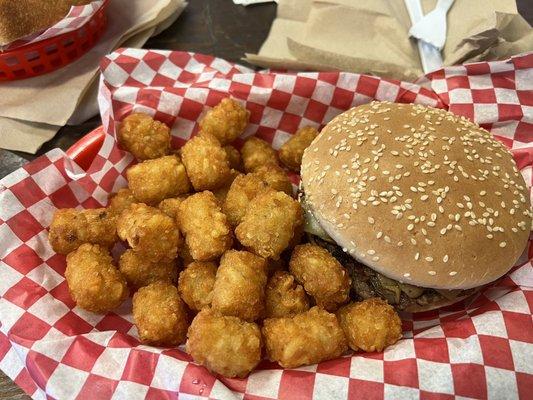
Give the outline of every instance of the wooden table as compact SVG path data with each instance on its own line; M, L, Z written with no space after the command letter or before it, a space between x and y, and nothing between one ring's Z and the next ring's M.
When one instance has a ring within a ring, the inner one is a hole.
M239 61L245 52L256 52L265 39L269 31L271 23L275 16L276 8L274 4L267 4L248 7L236 6L229 0L191 0L186 10L170 28L158 36L149 40L145 47L150 48L184 50L210 54L232 61ZM100 118L94 118L84 124L62 128L54 139L44 145L37 155L0 150L0 178L8 174L38 156L58 147L65 150L81 137L100 124ZM11 400L30 399L10 379L0 372L0 400L7 399ZM533 25L533 2L529 0L518 0L519 11L527 19L529 23Z

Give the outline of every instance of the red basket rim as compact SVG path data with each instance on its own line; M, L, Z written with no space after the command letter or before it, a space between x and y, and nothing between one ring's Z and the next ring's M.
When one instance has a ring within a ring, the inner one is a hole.
M84 170L88 170L99 151L104 141L105 133L102 125L85 135L76 142L68 149L66 150L66 154Z
M78 31L83 28L87 24L85 24L75 29L68 32L39 41L33 43L29 43L25 45L1 52L2 55L8 55L12 53L23 51L27 51L27 50L31 51L38 47L38 48L45 47L49 45L58 40L62 39L68 35L70 35L74 32ZM109 4L110 0L103 0L102 6L97 10L93 16L100 12L105 11L105 10ZM89 20L87 23L91 22Z

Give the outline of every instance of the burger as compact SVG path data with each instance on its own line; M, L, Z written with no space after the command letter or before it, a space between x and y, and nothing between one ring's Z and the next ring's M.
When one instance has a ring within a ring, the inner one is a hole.
M435 309L464 299L510 270L525 248L531 228L531 210L527 187L509 151L487 131L467 119L442 110L421 105L374 102L347 110L327 124L303 155L299 198L305 211L307 232L310 241L326 248L346 267L352 277L352 294L356 300L377 296L385 299L397 309L413 312Z

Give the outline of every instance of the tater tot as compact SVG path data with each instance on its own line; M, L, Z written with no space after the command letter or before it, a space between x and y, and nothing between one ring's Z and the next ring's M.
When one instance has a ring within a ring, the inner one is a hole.
M299 172L302 160L304 150L311 144L318 134L318 132L315 128L307 126L300 129L286 142L281 147L279 151L279 157L281 161L285 166L294 171Z
M211 309L203 309L194 319L188 331L186 349L196 363L204 366L214 373L230 378L237 377L242 378L249 374L256 366L261 358L262 339L259 327L254 323L243 321L236 317L228 316L223 316Z
M156 159L144 161L129 168L126 173L129 187L137 200L150 205L156 205L164 199L178 196L188 192L192 189L184 166L176 156L171 155Z
M150 115L143 113L133 113L126 117L119 126L118 137L119 144L134 155L139 160L155 159L167 155L170 151L170 143L171 137L169 127L163 123L153 119Z
M296 247L293 252L289 264L289 269L299 283L303 285L306 292L313 297L317 305L329 311L334 311L342 304L348 301L351 282L349 275L342 265L325 249L319 246L312 244L303 244Z
M338 310L337 315L340 324L348 341L349 347L356 351L361 350L368 352L381 351L386 347L396 343L402 336L402 330L401 321L398 315L393 308L387 302L380 298L370 298L361 302L353 303L344 306Z
M267 318L280 317L291 317L297 314L307 311L309 308L309 301L305 292L302 286L296 283L295 279L290 273L283 271L276 271L268 281L265 291L265 314Z
M221 206L224 204L226 198L232 184L236 177L242 175L239 171L232 169L230 173L230 176L226 183L221 187L212 191Z
M288 177L286 172L280 167L277 165L272 164L258 167L254 173L264 181L270 187L275 190L284 192L290 196L294 195L293 194L293 190L291 182Z
M99 313L105 313L120 306L124 300L128 297L129 293L126 281L122 275L113 264L112 258L109 252L106 248L96 244L91 244L85 243L67 256L67 265L65 273L66 280L72 297L79 307L92 312Z
M232 142L241 134L242 134L248 123L250 113L235 100L229 98L225 98L216 106L207 112L205 116L199 121L200 129L200 134L210 134L217 138L221 144L226 144Z
M223 147L223 148L226 153L226 154L230 167L231 168L235 170L243 172L244 168L240 152L234 147L230 145L227 145Z
M212 297L212 292L218 267L213 262L192 262L180 273L178 283L178 290L181 297L191 310L198 311L210 305Z
M185 236L186 243L194 260L199 261L211 261L217 259L227 250L231 248L233 241L232 233L225 214L223 214L215 196L209 191L193 194L181 203L178 214L178 219L180 228Z
M161 281L153 283L138 290L133 297L133 318L138 331L141 342L147 344L165 346L175 346L184 343L186 340L187 330L189 325L187 311L184 304L178 294L177 288L170 283Z
M158 208L167 215L174 219L176 219L180 204L181 204L186 197L175 197L173 198L168 198L163 200L158 204Z
M253 321L259 318L262 314L264 310L264 291L267 280L266 267L266 260L254 254L244 251L229 250L222 256L219 267L217 272L212 294L212 308L224 315L235 316L247 321Z
M250 201L263 191L267 189L268 185L255 174L239 175L233 182L228 192L224 203L223 204L223 210L226 215L231 226L235 227L240 224L245 214Z
M278 165L278 160L276 152L267 142L256 137L251 137L246 140L241 150L241 153L245 171L248 172L253 172L261 166L272 164Z
M116 193L111 195L109 199L108 209L114 213L118 216L119 215L132 204L137 202L131 190L126 188L122 188Z
M216 189L224 185L230 177L230 166L225 152L218 141L214 136L207 134L202 134L190 139L182 148L182 159L191 182L196 191L211 190Z
M278 259L280 255L289 245L295 234L299 226L303 224L303 216L300 204L295 200L283 192L277 192L273 190L269 190L256 196L250 203L241 223L237 227L235 231L237 237L241 244L249 249L256 254L266 258Z
M309 365L336 358L343 354L348 348L345 336L334 314L328 312L318 307L314 307L309 310L293 317L265 319L262 331L267 356L271 361L275 361L285 368L294 368L304 365Z
M107 247L112 247L118 239L116 232L116 218L114 213L104 208L79 210L73 209L61 209L56 211L51 222L49 233L49 241L54 251L60 254L67 254L75 250L83 243L90 243L97 244Z
M177 266L175 260L165 260L153 262L142 256L128 248L121 256L119 260L119 269L125 278L129 287L133 290L137 290L142 287L157 281L164 281L174 283L177 277Z
M140 203L131 205L129 209L125 210L118 219L117 224L117 230L119 237L123 240L127 241L131 248L142 257L153 262L163 260L171 260L177 257L177 250L181 243L181 236L174 220L170 217L158 209Z

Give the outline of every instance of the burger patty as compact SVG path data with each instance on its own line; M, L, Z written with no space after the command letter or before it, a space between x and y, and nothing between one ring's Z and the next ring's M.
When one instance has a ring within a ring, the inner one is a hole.
M343 251L341 247L335 244L329 242L317 236L309 234L309 241L318 245L328 250L348 271L352 279L352 288L351 295L354 300L361 300L373 297L380 297L385 299L398 310L404 310L412 306L423 306L469 295L476 289L462 290L437 291L435 289L419 287L399 282L386 277L361 263Z

